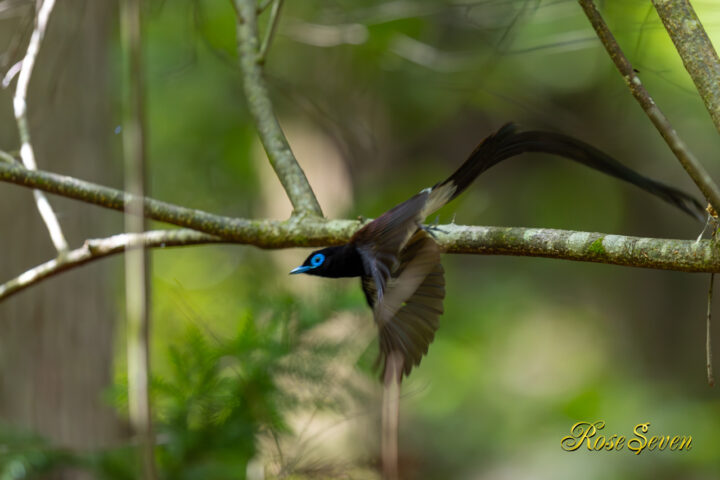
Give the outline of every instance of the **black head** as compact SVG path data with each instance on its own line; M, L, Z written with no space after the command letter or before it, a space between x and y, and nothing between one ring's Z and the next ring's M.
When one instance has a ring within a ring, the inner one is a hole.
M328 277L351 277L360 276L364 274L361 257L353 245L347 244L342 246L330 247L315 251L308 256L302 265L292 270L289 274L297 274L302 273L319 276Z

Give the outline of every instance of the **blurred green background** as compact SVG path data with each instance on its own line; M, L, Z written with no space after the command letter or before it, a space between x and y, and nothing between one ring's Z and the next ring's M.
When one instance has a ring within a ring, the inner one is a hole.
M432 479L715 479L720 475L720 398L705 380L705 316L708 276L529 258L446 255L447 296L441 326L425 360L403 385L400 424L400 466L403 478ZM449 174L484 136L511 119L528 128L560 131L592 143L639 171L692 192L697 191L629 93L576 2L568 0L444 1L286 1L265 71L280 121L329 218L373 217ZM157 456L162 478L263 478L367 478L378 478L380 387L372 367L377 349L371 318L357 281L288 277L287 272L305 258L307 250L267 251L241 246L208 246L153 251L152 322L153 397L160 445ZM291 208L259 145L244 102L237 63L234 13L225 0L150 2L145 3L150 176L152 197L230 216L286 218ZM652 237L695 238L702 227L666 205L623 184L563 160L529 154L491 169L465 194L440 212L440 223L560 228ZM649 1L609 0L602 3L603 14L655 100L706 167L717 176L718 135ZM25 424L7 416L0 478L19 478L63 464L89 471L98 478L135 478L131 444L123 424L126 420L122 262L109 260L102 281L111 288L112 363L103 367L113 374L100 401L112 407L119 426L116 440L79 449L49 446ZM693 435L693 449L686 452L564 452L559 443L575 422L605 420L605 433L631 436L634 425L650 421L652 434ZM108 22L107 111L120 111L120 53L112 11ZM114 113L100 131L113 155L95 159L105 171L121 172L115 128L121 116ZM695 0L694 5L712 40L720 43L720 4ZM103 212L111 226L89 225L90 237L117 231L120 215ZM83 275L82 271L48 281L43 289ZM13 359L6 354L1 369L12 369ZM8 112L10 96L6 91L0 99ZM52 162L39 159L41 167L54 171ZM71 174L88 179L81 165ZM44 75L63 75L58 65ZM2 270L7 279L23 270ZM50 258L47 245L36 259ZM105 183L121 184L119 173Z

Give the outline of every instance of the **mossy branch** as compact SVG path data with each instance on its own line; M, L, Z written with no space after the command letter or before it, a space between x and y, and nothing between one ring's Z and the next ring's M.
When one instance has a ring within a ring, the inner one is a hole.
M719 133L720 131L720 59L689 0L651 0L654 6L675 46L703 101Z
M289 198L294 210L293 214L306 214L322 217L322 211L305 175L292 152L274 113L262 71L262 65L268 46L264 45L264 51L260 52L260 42L258 33L256 0L235 0L234 4L239 15L237 26L238 49L246 99L261 141L270 162ZM275 11L275 21L277 17L277 11Z
M0 301L29 287L63 272L83 265L92 261L123 252L130 246L135 247L140 244L147 248L160 248L215 243L220 243L224 241L218 237L187 229L150 231L140 234L119 234L107 238L86 240L80 248L68 251L65 255L59 256L22 273L17 277L0 285Z
M702 241L646 238L551 229L481 226L463 226L451 224L438 226L435 239L447 253L526 256L551 258L688 272L720 272L720 251L712 241ZM224 242L251 245L266 249L336 245L347 242L363 223L357 220L328 220L312 217L302 219L294 217L284 221L233 218L175 205L146 197L143 201L145 217L190 229L140 233L144 245L149 248ZM0 162L0 180L116 210L122 211L132 197L127 193L74 178L37 170L29 170L20 165ZM66 259L56 259L26 272L0 287L0 300L57 273L109 255L122 252L132 237L125 234L102 240L91 240L79 249L71 251Z

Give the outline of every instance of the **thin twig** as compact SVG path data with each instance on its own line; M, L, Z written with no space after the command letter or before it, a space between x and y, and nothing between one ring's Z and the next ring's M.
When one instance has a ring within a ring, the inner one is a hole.
M322 211L305 175L292 152L275 115L269 96L259 60L260 53L257 20L257 5L255 0L235 0L236 9L240 12L237 23L238 50L243 78L243 85L250 112L259 134L260 140L268 156L269 161L285 190L293 206L293 215L301 215L322 216Z
M720 60L710 40L692 6L688 0L651 0L656 10L674 44L704 103L719 133L720 131Z
M706 359L707 377L708 383L711 387L714 386L714 379L712 363L711 329L711 319L712 303L714 280L714 274L710 274L710 278L707 303L706 328Z
M257 9L257 13L259 14L265 11L267 8L274 0L262 0L258 6Z
M581 6L585 12L600 40L626 82L631 92L657 129L689 175L715 210L720 212L720 190L710 175L701 163L692 153L684 142L679 136L663 113L653 100L607 26L592 0L578 0Z
M140 0L124 0L121 4L121 26L125 65L125 108L123 136L123 150L125 170L125 189L135 199L125 204L125 229L131 241L126 247L125 264L125 297L126 301L128 394L129 415L131 424L139 437L139 454L141 461L141 479L153 480L157 477L155 463L155 446L149 388L150 368L149 334L150 326L149 290L150 286L149 258L140 234L145 231L145 219L143 215L143 199L145 194L146 141L144 98L144 78L142 40L142 14Z
M1 60L0 63L0 70L6 69L6 73L1 85L3 89L8 87L13 78L19 71L22 61L18 61L8 69L8 65L13 59L17 58L22 46L24 45L26 37L32 34L33 27L35 20L35 15L27 15L22 11L26 9L32 11L37 7L30 2L19 0L16 6L18 15L22 17L18 24L18 28L8 44L4 48L3 55L0 55ZM3 9L0 5L0 19L5 19L8 17L3 18ZM16 72L12 73L9 71L17 68ZM5 14L9 10L6 7Z
M720 252L712 241L678 240L635 237L563 230L508 227L463 226L452 224L439 226L436 235L439 245L448 253L533 256L687 272L720 272ZM144 198L144 213L147 218L211 234L235 243L252 245L268 249L338 245L346 242L364 223L356 220L326 220L318 218L292 219L286 221L258 220L228 217L180 206L149 198ZM21 166L0 162L0 180L60 195L122 212L130 196L124 192L77 179L42 171L31 171Z
M0 150L0 161L2 161L8 163L13 164L17 163L17 160L10 154L4 151Z
M37 16L36 24L29 42L25 57L23 58L19 73L13 101L14 112L19 132L21 145L20 154L23 163L28 169L37 170L37 166L31 140L27 115L27 92L34 65L56 0L44 0L40 6ZM34 195L37 207L50 235L52 241L59 255L65 253L69 248L57 218L45 195L41 191L35 190Z
M142 243L146 248L162 248L226 242L218 237L187 229L176 229L174 230L164 230L150 231L139 234L119 234L107 238L86 240L82 247L69 251L65 256L52 259L21 274L15 278L0 285L0 301L9 297L60 273L115 254L124 252L130 244Z
M279 13L283 3L283 0L274 0L273 6L271 10L266 33L260 48L258 56L258 62L262 64L266 63L267 54L276 29L279 17Z
M12 65L4 76L0 85L3 88L7 88L18 73L19 73L22 66L22 60Z

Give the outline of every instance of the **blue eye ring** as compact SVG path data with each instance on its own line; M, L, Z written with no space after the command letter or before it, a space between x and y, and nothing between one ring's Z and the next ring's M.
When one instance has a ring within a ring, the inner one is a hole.
M316 253L311 259L311 265L314 267L319 267L323 263L325 259L325 255L321 253Z

